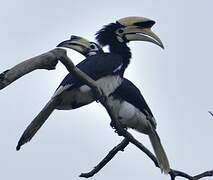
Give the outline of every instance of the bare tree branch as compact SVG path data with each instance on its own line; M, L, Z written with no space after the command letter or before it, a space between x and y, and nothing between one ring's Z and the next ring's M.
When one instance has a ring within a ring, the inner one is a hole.
M83 177L88 178L93 176L101 170L112 158L116 155L118 151L123 151L125 147L129 144L129 142L125 137L124 140L119 144L113 148L101 162L95 167L94 168L93 170L88 173L83 173L78 177Z
M6 87L13 82L25 75L33 71L38 69L53 70L55 69L58 62L59 60L66 67L68 71L79 78L79 79L92 88L95 95L96 99L98 99L102 97L102 92L100 88L96 85L95 81L90 78L89 76L85 76L86 74L78 69L73 63L67 56L65 50L58 48L56 48L52 50L38 56L29 59L22 62L18 64L12 68L7 70L0 74L0 90Z
M83 81L83 82L91 88L92 88L95 99L98 100L101 98L104 98L104 94L102 90L98 87L96 81L95 81L91 78L85 73L75 66L73 62L69 58L66 54L66 51L62 49L57 48L53 50L53 54L55 54L55 55L60 62L65 66L67 70L75 76L79 78L79 80Z
M129 143L129 142L128 138L125 138L122 142L112 149L107 155L98 165L94 167L94 169L87 173L83 173L79 176L82 177L87 178L92 177L100 171L119 151L124 151L124 149ZM176 177L183 177L189 180L198 180L202 178L207 177L213 176L213 170L204 172L200 174L193 176L181 171L171 169L169 173L171 180L175 180ZM148 149L135 139L133 144L137 146L138 148L144 152L146 152L146 155L151 158L155 165L159 168L159 166L157 160L153 154ZM133 139L135 138L133 137L132 137Z
M85 178L91 177L98 172L115 156L118 151L123 151L124 149L130 142L136 146L145 153L148 157L152 159L156 167L159 167L157 160L153 154L144 146L133 137L128 131L123 128L117 120L113 111L112 107L109 105L107 97L105 97L103 92L97 85L95 81L88 76L83 72L78 69L67 56L65 50L56 48L48 52L41 55L27 60L0 74L0 89L4 88L10 84L24 75L29 73L37 69L44 69L51 70L55 69L57 64L60 60L65 66L69 72L76 76L87 85L93 89L95 94L96 99L100 99L100 101L107 111L111 119L111 124L116 130L119 136L123 136L124 140L118 145L111 150L108 154L91 172L87 173L82 173L79 177L87 177ZM183 177L190 180L197 180L209 176L213 176L213 170L204 172L195 176L191 176L181 171L173 170L171 168L170 175L172 180L173 180L178 176ZM209 112L213 117L213 115L209 110Z
M142 151L154 162L155 166L159 168L158 162L154 154L150 151L141 143L134 138L128 131L123 128L117 119L116 120L115 114L112 109L112 108L108 102L108 101L107 97L105 100L101 101L102 105L104 106L108 113L110 117L112 122L111 123L112 125L115 129L119 136L123 136L125 138L121 143L111 150L109 154L91 171L87 173L83 173L79 176L82 177L88 178L93 176L101 170L115 155L118 151L124 151L124 149L128 144L130 142L140 149ZM171 180L175 180L176 177L183 177L190 180L196 180L209 176L213 176L213 170L204 172L200 174L195 176L191 176L184 172L171 169L169 173Z
M0 89L2 89L4 88L13 82L26 74L27 74L37 69L42 69L51 70L55 69L56 66L58 62L57 56L55 56L54 51L56 50L52 50L48 52L43 54L29 59L18 64L12 68L7 70L0 74Z
M124 149L129 143L130 142L136 146L146 154L154 163L156 167L159 167L156 157L141 143L134 138L126 129L122 128L121 124L117 120L113 111L113 109L108 102L108 101L107 97L104 98L100 99L101 104L104 106L108 113L111 119L111 123L112 125L116 130L119 136L123 136L125 139L118 145L111 150L108 154L91 172L87 173L83 173L79 176L82 177L90 177L97 173L98 172L113 158L118 151L123 151ZM77 68L76 68L72 62L68 57L64 55L63 57L60 57L61 62L65 65L69 72L70 72L77 76L80 80L84 81L87 85L94 89L97 93L96 95L100 95L97 99L101 96L104 95L97 86L94 80L92 79L84 73ZM209 176L213 176L213 171L207 171L198 175L194 176L191 176L181 171L171 170L169 174L171 175L171 180L173 180L178 176L184 177L190 180L196 180Z
M175 178L179 176L179 177L183 177L189 180L198 180L202 178L209 177L213 176L213 170L207 171L204 172L194 176L192 176L184 172L175 170L171 170L169 174L170 174L171 180L175 180Z

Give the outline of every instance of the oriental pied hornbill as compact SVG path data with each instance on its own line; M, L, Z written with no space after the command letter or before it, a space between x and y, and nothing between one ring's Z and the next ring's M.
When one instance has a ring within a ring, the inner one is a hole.
M116 89L122 82L123 78L123 74L125 70L129 63L131 57L131 53L126 43L130 41L148 41L156 44L163 48L162 42L160 40L151 30L151 28L155 22L151 20L141 17L127 17L129 18L124 18L106 26L98 32L96 37L98 41L101 45L109 45L111 53L101 53L88 57L83 61L76 66L87 74L92 78L97 81L98 86L102 89L107 96L113 93ZM51 99L47 104L31 123L24 132L20 140L19 141L16 149L19 150L22 145L30 140L44 123L47 119L54 109L74 109L90 103L95 100L95 99L90 88L84 84L71 74L68 74L64 79L59 86ZM73 45L73 49L80 46L83 48L82 44L75 42ZM57 46L60 48L63 47L67 47L67 43L63 42ZM70 45L72 44L72 40L70 40Z
M159 165L163 172L168 173L170 169L168 160L165 152L163 148L159 137L156 131L156 122L154 117L150 109L142 95L139 90L132 82L125 78L124 77L121 84L113 93L109 95L109 102L122 126L126 128L131 128L136 130L142 133L148 134L150 138L152 145L158 161ZM103 54L102 48L95 43L90 42L85 39L76 36L72 36L71 39L73 43L70 43L70 40L64 42L64 46L74 49L86 57L97 54ZM89 47L87 48L81 48L83 47Z
M108 101L114 112L116 117L124 128L131 128L137 131L148 135L149 137L155 153L160 167L164 173L168 173L170 169L169 162L158 135L156 131L156 121L154 117L152 112L146 102L140 91L132 82L125 78L123 78L121 85L112 93L108 96ZM100 46L92 42L86 41L84 38L84 43L90 43L90 47L95 45L95 49L89 49L86 51L81 51L81 49L76 50L80 53L85 56L96 54L102 54L103 52ZM67 47L70 48L68 40ZM82 38L78 37L79 41Z

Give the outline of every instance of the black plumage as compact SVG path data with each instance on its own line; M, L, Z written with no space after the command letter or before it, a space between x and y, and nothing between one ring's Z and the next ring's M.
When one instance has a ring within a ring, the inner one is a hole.
M89 56L84 60L80 62L80 63L76 65L78 68L84 72L93 79L96 80L97 80L102 77L109 75L122 75L122 69L121 71L122 63L122 58L119 54L105 53L99 53L99 54L91 56ZM73 76L70 72L62 81L57 89L62 86L72 85L71 87L66 90L71 90L74 88L78 88L83 85L83 82L79 80L76 76ZM57 91L56 89L56 93L57 95Z
M105 46L109 45L109 50L111 53L118 54L123 57L123 68L122 66L123 72L122 70L123 74L125 70L126 69L130 62L131 57L132 57L130 49L127 45L128 41L129 42L125 37L124 35L122 38L122 42L119 41L116 32L117 30L118 32L120 28L125 27L118 23L111 23L108 25L106 25L100 30L96 33L96 39L100 45Z
M95 80L99 81L100 88L109 96L108 100L114 110L118 120L126 127L132 128L149 136L151 142L159 163L160 168L167 174L169 171L169 163L156 130L156 123L152 113L139 90L136 86L128 80L123 78L125 70L130 63L131 55L130 49L127 45L128 42L136 40L143 41L148 41L158 45L163 48L163 45L160 39L151 31L151 27L155 22L146 18L140 17L128 17L105 26L96 33L96 38L99 44L103 46L109 45L110 53L100 53L91 57L87 57L83 62L78 64L77 67L86 73ZM96 99L88 88L85 91L85 86L76 78L70 74L68 74L61 83L53 96L47 104L26 129L18 143L17 150L19 150L22 145L30 140L44 123L50 115L55 109L73 109L90 103ZM70 41L66 41L60 44L63 47L73 48ZM83 42L88 45L88 42L84 41ZM83 50L81 51L85 53L87 51ZM81 48L77 48L79 52Z
M139 89L129 80L125 78L124 79L121 85L111 94L115 99L119 99L123 101L126 101L131 104L135 107L137 108L145 114L153 116L152 112L145 100Z

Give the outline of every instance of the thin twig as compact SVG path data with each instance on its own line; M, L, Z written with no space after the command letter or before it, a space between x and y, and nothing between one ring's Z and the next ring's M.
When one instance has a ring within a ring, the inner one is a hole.
M50 70L54 69L57 64L59 59L63 63L69 72L76 76L87 85L92 88L95 93L96 100L104 95L101 89L97 85L95 81L88 76L83 72L78 69L67 56L65 50L56 48L48 52L36 57L27 60L0 74L0 89L4 88L10 84L24 75L33 71L37 69L45 69ZM144 146L139 142L127 131L123 128L117 120L113 111L112 107L109 105L107 97L104 96L100 101L107 111L112 121L111 125L112 124L119 136L123 136L125 139L117 146L112 149L109 153L91 172L87 173L82 173L79 177L91 177L98 172L115 156L118 151L123 151L124 149L130 142L136 146L145 153L149 157L150 157L156 166L159 167L157 160L153 154ZM181 171L173 170L171 169L170 173L171 179L174 180L176 176L184 177L190 180L197 180L209 176L213 176L213 170L204 172L195 176L191 176ZM212 114L210 110L209 112L213 117L213 112Z
M79 176L82 177L90 177L97 173L98 172L113 158L118 151L123 151L124 149L129 143L130 142L136 146L141 150L149 157L150 157L156 166L159 167L156 157L154 156L152 152L151 152L131 135L128 131L124 129L116 118L112 108L108 102L108 98L106 97L101 99L100 100L101 104L104 106L108 113L110 117L112 122L111 123L116 130L119 136L123 136L125 138L119 145L112 149L104 159L89 173L83 173ZM71 61L67 56L63 56L65 57L61 59L62 63L66 66L69 71L73 73L86 83L87 85L96 90L99 90L95 82L95 81L75 67ZM183 172L174 170L171 169L170 173L169 173L171 177L171 180L175 179L175 177L179 176L184 177L190 180L196 180L209 176L213 176L213 171L207 171L198 175L194 176L193 177ZM70 64L70 68L69 70L69 66Z
M170 174L169 172L171 179L171 180L175 180L176 177L183 177L189 180L198 180L202 178L209 177L213 176L213 170L207 171L204 172L194 176L192 176L182 171L174 170L171 169Z
M123 151L125 147L129 144L129 142L125 137L124 140L119 144L112 149L107 155L98 165L93 168L93 170L87 173L83 173L78 177L83 177L88 178L93 176L99 172L112 158L116 155L118 151Z
M56 49L56 51L53 51L57 54L55 55L60 54L59 58L58 56L60 62L65 66L67 70L75 76L79 78L80 81L82 81L92 89L93 93L94 96L96 100L99 100L100 98L104 98L104 94L102 90L98 87L96 81L95 81L91 78L85 73L75 66L74 63L70 60L68 56L61 53L61 50L64 50L62 49ZM60 53L58 53L59 51Z
M115 113L113 113L112 108L109 104L107 98L106 100L101 102L107 111L110 117L112 122L111 123L115 129L119 136L122 136L141 150L154 162L155 166L159 167L157 160L153 154L141 143L134 138L128 131L123 128L122 128L121 124L117 120L115 116Z
M119 151L124 151L124 148L129 144L125 143L130 141L126 138L120 143L120 144L113 148L103 160L92 170L90 172L84 173L81 174L80 177L84 177L87 178L92 177L100 171ZM198 180L202 178L207 177L213 176L213 170L204 172L194 176L192 176L182 171L171 169L169 173L171 180L175 180L176 177L183 177L189 180ZM153 161L155 163L156 167L159 167L157 160L153 154L139 142L135 142L134 144L141 150L147 154ZM135 141L137 141L136 139Z
M145 146L134 138L128 131L123 128L117 120L113 111L108 102L107 98L106 97L105 101L101 101L102 104L106 109L110 117L112 122L111 123L116 130L119 136L122 136L127 140L125 141L130 142L140 149L142 151L154 162L155 166L159 168L158 162L156 158L152 152L148 150ZM171 180L175 180L176 177L181 176L179 177L184 177L187 179L192 180L196 180L209 176L213 176L213 175L212 171L207 171L198 175L194 176L191 176L184 172L171 169L169 174L171 178ZM87 173L83 173L79 176L81 177L85 177L86 178L94 176L94 175L100 171L100 169L103 168L105 166L101 166L98 164L93 170ZM114 157L117 152L121 150L121 149L117 148L114 148L110 151L113 151L113 157L110 157L109 154L104 158L105 165ZM122 150L124 150L123 146L124 147L127 147L121 144L124 142L122 142L118 145L122 147ZM99 168L96 169L96 167L101 167L102 168Z

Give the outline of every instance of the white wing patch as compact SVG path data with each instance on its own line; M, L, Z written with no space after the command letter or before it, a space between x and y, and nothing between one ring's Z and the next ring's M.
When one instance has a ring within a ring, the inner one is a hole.
M118 71L122 68L123 64L122 64L113 71L114 73Z

